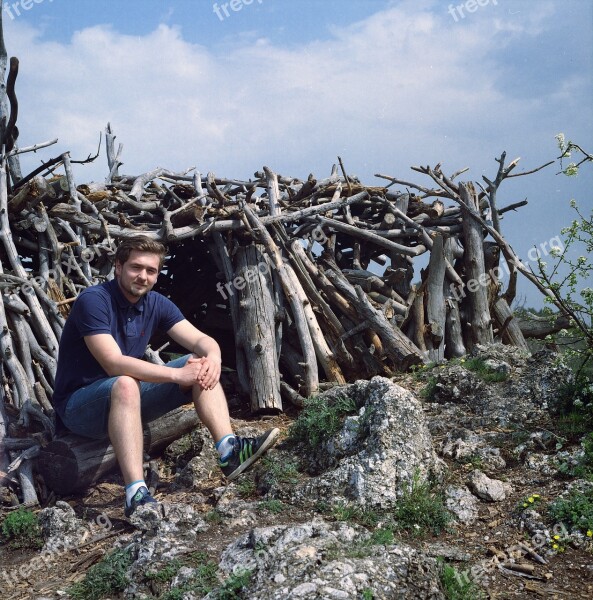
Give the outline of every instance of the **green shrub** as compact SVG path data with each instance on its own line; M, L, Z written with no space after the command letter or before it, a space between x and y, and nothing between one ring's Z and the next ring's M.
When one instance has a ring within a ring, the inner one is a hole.
M7 516L2 523L1 531L4 539L12 548L30 548L37 549L42 547L43 542L37 516L32 512L21 507Z
M117 549L104 557L102 561L91 567L82 581L76 583L67 590L68 594L75 600L99 600L123 591L129 582L126 572L132 563L133 559L130 551L123 549Z
M559 498L550 505L548 510L551 517L556 523L561 523L568 528L576 528L585 533L593 530L593 486L589 486L589 488L583 491L574 488L565 498Z
M442 563L440 577L441 584L445 595L448 600L480 600L486 597L482 589L467 576L458 572L454 567L443 562L441 558L438 561Z
M411 486L404 493L397 504L393 514L399 528L421 535L427 531L437 535L448 526L453 517L445 507L443 494L440 490L434 489L428 481L420 482L419 473L415 473Z
M214 562L208 559L207 554L202 552L195 552L190 555L188 562L195 569L191 578L182 585L173 588L161 596L158 600L182 600L185 594L193 594L201 597L211 592L218 582L216 574L219 566Z
M222 586L216 591L215 596L216 600L234 600L243 598L242 592L244 588L248 586L251 580L252 574L252 570L244 569L234 573L226 579Z
M296 443L301 443L305 446L306 450L313 451L317 450L322 443L330 439L341 428L344 417L357 411L355 400L347 397L340 396L336 398L326 399L318 397L307 400L304 407L296 420L289 429L289 441Z

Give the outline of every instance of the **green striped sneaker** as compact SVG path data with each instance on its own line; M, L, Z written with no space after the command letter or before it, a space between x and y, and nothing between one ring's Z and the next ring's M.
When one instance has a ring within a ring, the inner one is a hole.
M224 460L220 460L219 465L227 480L231 481L237 477L259 458L265 452L273 445L279 433L279 429L274 428L255 438L251 438L235 436L233 451Z

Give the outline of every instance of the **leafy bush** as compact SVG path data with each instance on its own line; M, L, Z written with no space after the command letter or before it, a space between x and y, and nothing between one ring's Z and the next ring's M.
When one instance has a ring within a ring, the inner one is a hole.
M558 523L562 523L569 528L573 527L585 532L593 530L593 486L589 486L586 490L573 489L565 498L559 498L550 505L548 510L551 517Z
M21 507L7 516L4 520L1 527L2 536L9 545L14 548L30 548L37 549L42 547L43 542L37 516L32 512Z
M446 528L452 520L452 516L446 508L443 495L441 491L433 488L429 482L420 482L419 473L415 473L411 486L403 495L396 506L394 514L398 527L420 535L429 530L436 535L440 534L442 530Z
M441 584L445 595L448 600L480 600L486 597L481 588L468 577L461 574L452 566L444 563L441 558L442 565L440 575Z
M305 405L298 417L289 429L289 441L296 443L301 443L305 446L306 450L313 451L317 450L322 443L328 440L339 430L346 415L355 413L357 409L355 401L347 397L340 396L336 398L326 398L316 397L307 400Z

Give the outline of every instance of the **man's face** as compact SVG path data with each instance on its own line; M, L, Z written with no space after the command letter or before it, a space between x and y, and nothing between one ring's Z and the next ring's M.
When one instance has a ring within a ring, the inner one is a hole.
M125 263L116 263L115 273L122 291L127 300L132 303L136 303L141 297L149 292L155 284L159 273L159 257L157 254L132 250L128 259Z

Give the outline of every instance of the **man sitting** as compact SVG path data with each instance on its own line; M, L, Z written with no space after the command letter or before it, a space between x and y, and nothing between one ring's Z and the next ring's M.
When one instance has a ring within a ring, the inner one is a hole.
M265 452L274 442L280 430L273 428L257 438L241 438L233 434L225 395L219 381L221 372L221 353L218 343L188 322L174 303L164 296L152 290L164 261L166 249L162 244L144 236L136 236L120 242L115 257L115 279L85 289L74 303L61 336L53 404L63 423L72 433L99 439L109 436L125 482L125 515L129 517L139 505L156 502L149 493L143 477L143 422L154 419L192 400L200 420L210 431L220 457L220 467L228 480L233 480ZM192 353L161 366L142 360L151 335L157 330L164 331L174 341Z

